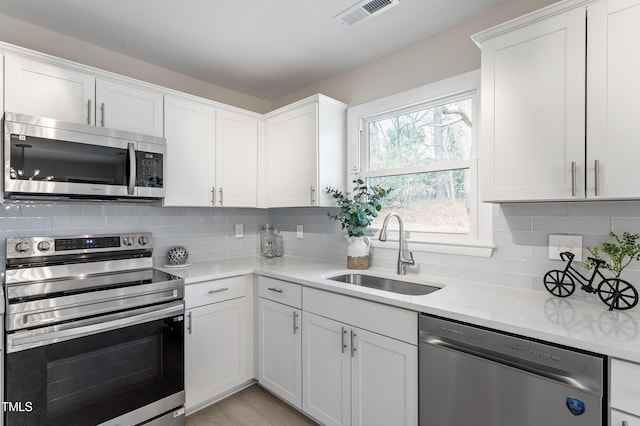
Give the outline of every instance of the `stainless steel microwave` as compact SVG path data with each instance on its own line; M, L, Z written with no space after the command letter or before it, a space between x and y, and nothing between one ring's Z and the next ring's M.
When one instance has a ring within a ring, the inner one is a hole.
M25 198L72 199L151 200L164 197L164 177L166 150L166 139L145 135L140 135L85 125L63 122L57 120L6 112L4 118L4 171L3 180L5 198L18 199Z

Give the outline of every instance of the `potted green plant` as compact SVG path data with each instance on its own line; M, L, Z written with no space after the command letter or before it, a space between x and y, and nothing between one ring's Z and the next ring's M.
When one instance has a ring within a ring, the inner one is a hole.
M347 263L349 269L367 269L369 265L370 240L365 235L365 231L371 224L373 218L377 217L382 207L380 202L393 190L377 184L369 185L361 178L358 173L354 171L355 177L353 181L354 188L352 193L344 192L332 187L326 187L326 192L335 199L339 212L334 214L328 213L330 218L340 222L342 229L347 231Z

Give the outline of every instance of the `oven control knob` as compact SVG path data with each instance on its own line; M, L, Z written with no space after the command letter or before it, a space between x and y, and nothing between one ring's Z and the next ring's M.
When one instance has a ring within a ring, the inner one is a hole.
M51 246L51 242L49 241L40 241L37 246L38 250L42 251L46 251L50 250Z
M148 237L144 236L140 236L138 239L138 243L143 246L148 244L149 242L149 241Z
M17 243L15 247L16 251L20 253L23 253L29 251L31 247L30 243L27 241L22 241L18 243Z
M134 237L127 236L122 238L122 241L125 246L129 246L133 245L135 240Z

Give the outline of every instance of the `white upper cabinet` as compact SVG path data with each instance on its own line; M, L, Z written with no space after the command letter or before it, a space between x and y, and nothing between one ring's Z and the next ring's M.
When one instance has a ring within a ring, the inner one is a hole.
M640 51L637 47L640 43L640 0L608 0L588 6L587 81L587 148L587 196L607 199L640 198L640 171L637 160L640 156L640 146L637 127L637 108L634 108L640 98Z
M514 25L514 29L506 31L489 30L491 38L485 39L483 35L478 36L482 50L482 137L480 147L483 185L482 192L485 201L548 200L578 198L584 197L584 171L585 127L585 8L579 8L552 15L529 24Z
M323 95L316 95L267 114L264 157L265 182L265 207L334 206L333 200L325 192L325 188L329 186L344 188L346 137L346 105Z
M156 136L163 136L163 94L131 85L123 84L98 78L93 75L77 70L15 56L7 56L5 68L6 111L56 119L61 121L99 126L119 130Z
M87 124L91 125L95 124L95 77L81 72L19 57L11 56L5 56L5 111L45 117L68 122Z
M217 196L216 201L218 206L245 207L256 207L258 198L258 117L226 109L218 109L216 113L216 134L215 147L216 153L215 176Z
M640 0L577 1L569 0L556 4L473 37L482 47L482 132L481 151L484 201L522 201L618 199L640 199L640 175L634 160L640 155L640 145L635 140L635 111L628 106L635 104L640 95L640 53L633 47L640 38Z
M4 113L4 85L0 83L0 115L1 117ZM4 56L0 55L0 82L4 82Z
M102 79L96 79L96 115L97 125L102 127L161 137L163 136L163 98L162 94Z
M167 168L165 180L166 184L165 206L213 206L215 201L215 108L209 104L186 98L167 96L165 100L165 136L167 143Z

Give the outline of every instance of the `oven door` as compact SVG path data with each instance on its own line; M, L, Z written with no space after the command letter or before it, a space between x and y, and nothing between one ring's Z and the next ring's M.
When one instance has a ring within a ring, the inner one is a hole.
M150 307L31 330L24 330L7 334L7 350L5 380L5 401L9 402L5 411L5 425L45 425L136 424L164 415L181 407L184 403L184 306L182 302Z

